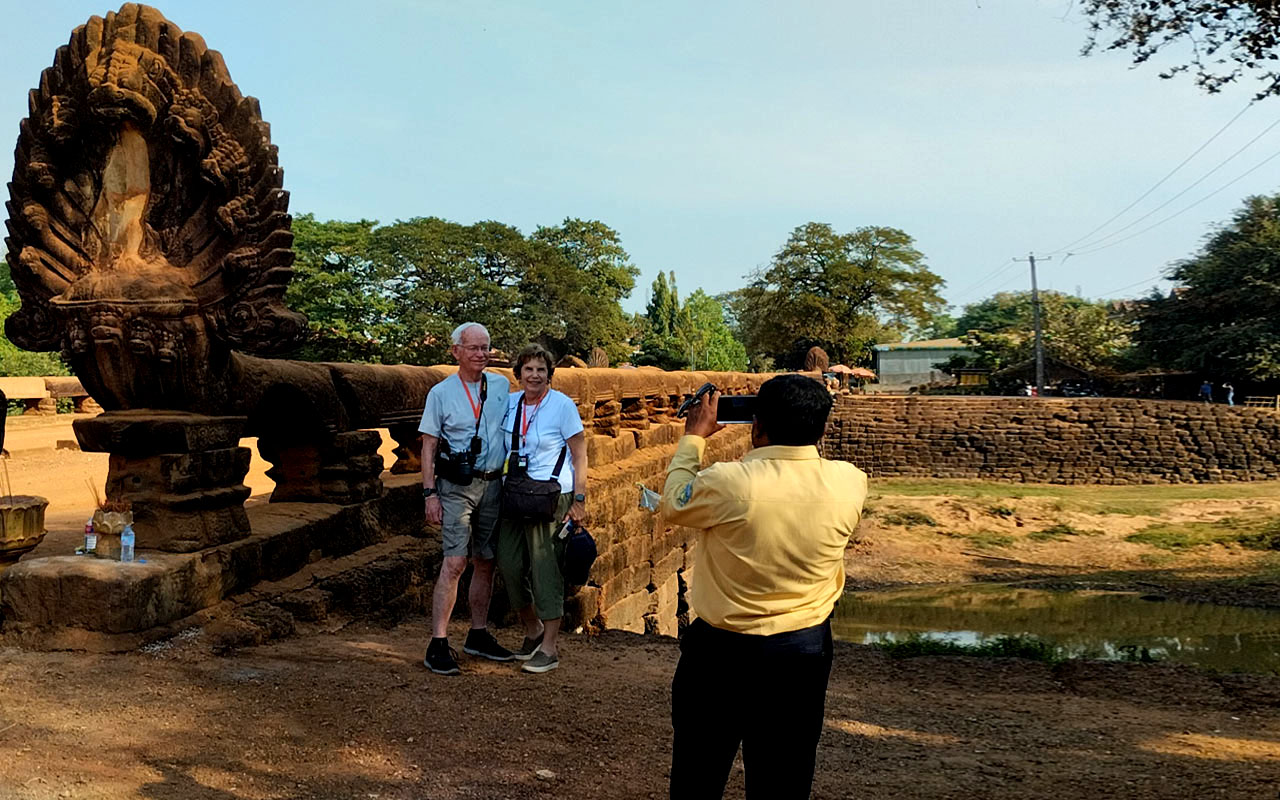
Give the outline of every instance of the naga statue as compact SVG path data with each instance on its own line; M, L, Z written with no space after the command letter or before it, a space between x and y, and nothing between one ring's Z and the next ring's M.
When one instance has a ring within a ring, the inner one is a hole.
M292 274L291 221L276 152L256 100L240 95L221 58L195 33L183 32L150 7L131 4L77 28L29 96L29 117L21 123L9 204L8 263L24 303L6 322L6 335L21 348L39 351L58 350L94 398L108 410L139 408L176 409L209 414L227 413L234 374L231 351L270 353L290 349L306 331L305 317L285 308L282 295Z
M77 27L29 96L29 116L20 125L8 211L7 259L23 305L6 322L5 333L18 346L33 351L59 351L106 414L74 423L82 449L112 453L105 495L134 505L139 546L187 552L248 534L243 505L249 450L238 446L241 435L255 436L277 484L271 500L360 503L382 492L379 434L366 428L387 427L400 446L394 472L417 471L416 424L425 393L447 373L439 368L306 363L264 357L290 351L307 332L306 318L283 303L294 257L283 174L256 99L240 94L221 57L195 33L183 31L152 7L131 3Z

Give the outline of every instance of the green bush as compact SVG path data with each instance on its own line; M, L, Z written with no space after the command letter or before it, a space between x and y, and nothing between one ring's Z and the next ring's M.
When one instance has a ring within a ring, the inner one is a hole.
M1235 545L1246 549L1280 551L1280 518L1269 516L1230 517L1215 521L1203 521L1156 523L1126 537L1126 541L1149 545L1159 548L1174 551L1212 545Z
M926 513L913 509L903 509L880 515L882 523L888 525L900 525L910 527L921 525L926 526L937 526L936 521Z

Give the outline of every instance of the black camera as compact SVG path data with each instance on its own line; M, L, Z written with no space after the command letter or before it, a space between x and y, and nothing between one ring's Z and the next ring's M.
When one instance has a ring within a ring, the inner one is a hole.
M447 441L442 438L437 451L436 462L436 474L459 486L469 486L476 476L475 466L482 447L482 441L479 436L474 436L471 440L468 450L456 453L452 451Z

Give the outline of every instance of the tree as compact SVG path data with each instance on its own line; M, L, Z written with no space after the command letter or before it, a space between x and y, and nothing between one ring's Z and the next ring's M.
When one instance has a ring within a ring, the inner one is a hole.
M1040 292L1045 353L1074 366L1091 371L1117 366L1130 349L1133 324L1112 314L1108 305L1052 291ZM1034 335L1031 292L1002 292L965 308L955 327L963 333L967 347L976 354L971 358L960 357L947 363L947 368L976 367L996 370L1034 358Z
M1181 43L1190 49L1180 62L1158 74L1163 79L1192 71L1198 86L1213 94L1246 74L1261 82L1258 99L1280 93L1280 73L1275 66L1277 45L1280 41L1280 8L1269 0L1086 0L1080 10L1089 20L1089 36L1081 53L1088 55L1098 50L1130 50L1135 65L1145 63L1160 51Z
M670 370L676 370L688 367L689 361L687 349L680 335L681 323L681 309L674 272L666 274L659 272L651 287L651 294L644 317L644 326L640 341L640 351L636 358L637 364L655 366Z
M308 314L314 334L299 356L309 359L423 364L447 362L451 330L461 321L478 321L489 329L494 346L510 352L530 341L539 341L557 354L585 355L599 346L614 360L626 360L634 330L618 302L630 292L636 274L616 232L599 222L567 219L559 226L541 227L529 238L513 227L493 220L464 225L433 217L414 218L383 226L371 221L318 223L308 214L296 219L297 274L287 299L295 309Z
M394 336L393 308L389 297L379 290L379 279L370 256L370 243L375 221L342 222L338 221L318 222L312 214L303 214L294 218L295 275L287 290L286 301L291 308L307 314L311 333L295 357L310 361L379 362L388 360L392 355L386 350Z
M748 361L745 347L733 334L726 320L724 308L719 301L698 289L687 298L680 314L684 341L690 357L689 362L690 368L695 370L740 371L747 369Z
M30 352L19 348L6 338L0 335L0 377L19 376L40 376L69 375L70 371L57 354L40 352ZM16 312L21 303L16 288L11 279L7 263L0 259L0 332L4 331L4 322L12 313ZM6 409L0 408L1 415Z
M924 255L915 249L913 239L900 229L876 226L863 227L846 234L837 234L831 225L813 222L797 227L766 269L753 275L750 285L733 296L731 313L752 358L769 357L789 368L798 368L796 344L803 339L822 348L837 362L866 362L876 341L899 338L909 328L926 324L944 305L937 291L944 281L926 267Z
M602 348L613 364L631 359L630 342L636 332L619 304L633 289L638 271L621 245L620 235L602 222L566 218L559 226L539 227L531 237L532 242L552 248L556 257L544 252L520 287L525 297L526 324L538 339L560 355L570 353L586 357L595 346Z
M1181 286L1166 298L1154 293L1137 311L1139 326L1136 336L1139 352L1160 364L1171 368L1203 371L1206 375L1263 381L1280 378L1280 195L1248 197L1231 222L1207 237L1202 250L1191 258L1175 264L1168 277Z

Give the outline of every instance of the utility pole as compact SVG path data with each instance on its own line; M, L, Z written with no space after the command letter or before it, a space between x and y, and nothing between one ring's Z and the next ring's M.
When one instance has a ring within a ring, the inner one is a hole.
M1014 258L1015 261L1029 261L1030 269L1031 289L1033 309L1035 370L1037 396L1043 397L1045 388L1045 375L1041 312L1036 276L1036 257L1030 252L1026 259ZM1042 261L1052 260L1050 257L1041 257Z

